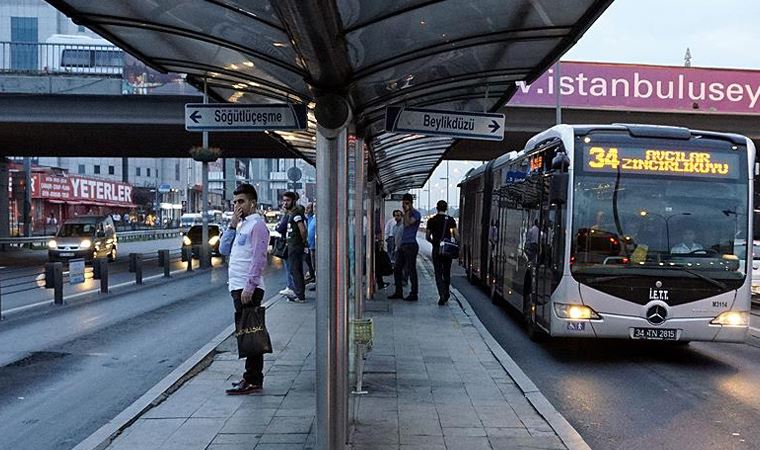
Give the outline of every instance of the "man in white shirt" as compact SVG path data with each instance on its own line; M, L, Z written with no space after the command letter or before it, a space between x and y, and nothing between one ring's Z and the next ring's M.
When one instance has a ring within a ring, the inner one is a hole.
M270 234L263 217L256 212L257 202L257 192L251 184L243 183L233 193L234 212L227 229L222 235L220 243L220 254L229 255L228 270L228 283L235 310L235 323L238 323L242 315L242 308L246 306L260 307L264 294L264 286L262 273L267 264L267 257ZM225 392L230 395L241 395L248 394L261 390L263 385L263 354L246 356L244 377Z
M704 249L700 244L695 242L696 235L694 230L686 228L683 232L683 236L682 241L674 246L671 250L671 254L691 254L699 251Z
M401 210L393 210L393 217L389 219L386 223L384 233L386 244L386 249L391 261L395 261L395 252L397 243L400 243L400 239L398 242L396 239L396 229L401 222L402 214Z

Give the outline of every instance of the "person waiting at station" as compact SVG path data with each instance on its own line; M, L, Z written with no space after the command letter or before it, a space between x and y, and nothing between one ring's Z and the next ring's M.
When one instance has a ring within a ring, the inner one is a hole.
M307 232L304 208L297 204L298 196L295 192L284 192L282 199L288 218L286 234L287 248L287 266L293 282L293 289L295 296L291 297L289 295L288 300L301 303L305 302L305 282L303 270L305 252L305 248L307 243Z
M696 242L695 243L696 234L693 229L687 228L683 230L682 238L682 242L679 243L672 247L671 252L673 254L689 254L704 250L703 246Z
M311 275L311 279L307 284L306 288L311 291L316 290L316 220L316 202L309 203L311 213L309 216L309 211L307 207L307 234L308 254L307 261L310 261L309 268Z
M416 266L416 260L419 249L416 239L421 219L421 214L413 206L413 197L410 193L405 193L402 198L402 222L404 226L400 244L397 251L396 260L394 267L395 291L388 299L403 299L407 301L418 301L418 280ZM402 285L405 272L409 274L411 289L410 294L406 297L403 296L403 292Z
M387 251L391 261L395 261L396 248L400 245L400 240L396 241L397 228L402 228L402 211L398 210L394 210L392 213L392 218L389 219L385 226L384 232Z
M432 244L432 254L431 254L434 270L436 284L439 296L438 305L445 305L450 297L450 277L452 258L441 254L440 249L440 244L443 239L453 238L458 241L458 237L455 219L446 214L448 206L447 202L443 200L439 200L436 205L437 214L427 221L426 231L426 240Z

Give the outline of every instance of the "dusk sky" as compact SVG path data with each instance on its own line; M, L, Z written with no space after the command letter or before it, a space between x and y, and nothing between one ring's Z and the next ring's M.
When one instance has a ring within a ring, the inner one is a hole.
M690 49L692 66L703 67L760 69L760 32L756 23L760 13L760 1L750 0L616 0L561 60L608 62L683 66L686 49ZM457 207L459 194L456 185L470 168L479 166L481 162L457 162L449 164L449 197L451 206ZM444 162L435 170L428 183L432 185L430 195L432 204L446 197L446 168ZM413 191L421 197L417 205L426 207L428 184L422 189Z

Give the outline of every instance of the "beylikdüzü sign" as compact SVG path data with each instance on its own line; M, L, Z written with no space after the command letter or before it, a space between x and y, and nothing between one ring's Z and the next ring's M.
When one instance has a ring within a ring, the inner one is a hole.
M559 83L560 99L562 107L589 108L618 108L660 111L704 112L721 113L760 114L760 71L750 70L723 69L575 62L561 62ZM555 70L551 68L531 84L518 83L517 91L508 106L531 106L554 107L556 103Z
M132 187L128 184L106 180L81 177L75 175L61 176L50 174L32 174L32 197L50 199L74 204L81 203L111 206L134 207L132 201Z

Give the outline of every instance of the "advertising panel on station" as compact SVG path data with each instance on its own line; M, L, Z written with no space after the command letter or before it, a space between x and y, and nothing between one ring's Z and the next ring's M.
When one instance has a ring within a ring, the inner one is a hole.
M77 284L84 283L85 279L85 260L81 258L77 259L73 259L69 261L69 277L71 285Z
M389 132L402 133L410 133L426 135L445 136L466 139L501 141L504 136L504 124L505 118L504 114L441 110L400 107L387 107L385 121L385 130Z

